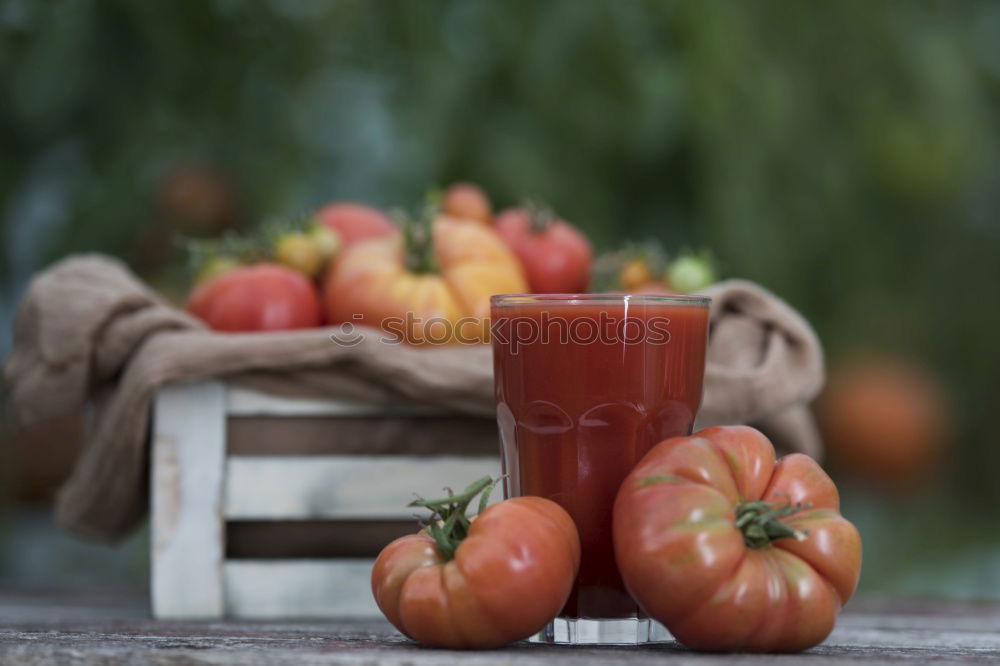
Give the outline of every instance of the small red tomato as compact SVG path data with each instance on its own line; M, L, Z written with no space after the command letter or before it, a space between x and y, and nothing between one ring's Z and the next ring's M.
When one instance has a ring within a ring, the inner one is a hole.
M589 285L592 254L590 243L580 231L548 211L527 207L506 210L497 217L495 224L497 231L523 264L532 293L582 293L587 291Z
M186 307L189 312L202 320L214 330L232 332L294 329L318 326L322 323L321 307L317 290L313 283L297 271L276 264L262 263L257 265L237 267L199 283L190 294Z
M475 220L488 224L492 223L492 206L488 197L480 187L471 183L456 183L451 185L445 190L441 202L441 212L452 217Z
M420 500L414 504L434 509L435 513L425 531L394 540L379 554L372 571L372 591L380 610L400 632L427 646L462 649L498 647L536 634L559 613L569 596L580 562L580 544L576 528L569 514L553 501L538 497L517 497L490 506L471 519L464 516L468 502L492 483L488 477L470 486L462 494L436 500Z
M838 613L856 589L861 567L861 540L857 529L839 514L839 495L832 481L814 460L802 454L791 454L776 461L773 445L763 434L745 425L704 429L692 436L667 439L651 449L622 483L614 505L613 526L616 560L628 591L651 617L663 623L679 641L690 648L713 651L783 652L803 650L822 642L832 630Z
M359 241L393 235L398 229L389 217L379 210L366 205L348 202L336 202L321 208L315 215L316 220L337 233L343 247L347 247Z

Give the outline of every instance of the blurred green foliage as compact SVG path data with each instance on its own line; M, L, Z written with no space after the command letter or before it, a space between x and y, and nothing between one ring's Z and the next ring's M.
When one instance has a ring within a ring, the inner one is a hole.
M710 248L726 274L756 280L783 296L814 323L834 359L858 348L920 358L939 375L956 400L958 429L955 466L943 482L958 499L1000 500L1000 453L989 420L1000 399L1000 356L995 352L1000 281L1000 4L987 2L606 1L586 0L341 1L177 2L3 0L0 4L0 189L3 231L2 336L8 336L12 309L30 274L65 253L90 250L118 253L147 275L162 271L173 229L163 229L163 206L179 205L163 189L187 168L196 200L237 226L306 210L338 197L387 205L416 205L428 186L458 179L478 181L504 206L529 195L543 198L586 231L601 250L652 237L672 248Z

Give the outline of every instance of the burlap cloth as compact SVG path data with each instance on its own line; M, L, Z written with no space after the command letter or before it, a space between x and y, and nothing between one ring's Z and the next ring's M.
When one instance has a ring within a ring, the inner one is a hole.
M150 408L156 389L165 383L217 376L265 391L287 395L330 396L397 403L403 401L443 407L464 414L494 415L491 351L485 346L415 348L381 343L370 330L352 347L331 342L331 329L242 334L216 334L160 298L115 259L92 255L67 258L34 277L16 317L13 349L4 369L14 423L29 425L87 408L87 441L72 473L57 495L56 522L74 533L108 541L122 537L135 527L145 514ZM814 332L803 318L772 294L749 282L733 280L716 284L705 292L713 298L704 399L698 425L753 422L768 431L780 447L819 455L819 438L806 406L824 382L822 351Z

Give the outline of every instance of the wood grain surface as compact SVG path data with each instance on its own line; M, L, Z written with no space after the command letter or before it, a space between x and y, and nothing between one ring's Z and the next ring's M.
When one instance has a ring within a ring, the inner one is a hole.
M796 655L723 655L691 653L675 643L633 648L575 648L519 643L501 650L454 652L419 648L382 621L345 619L326 621L157 621L149 618L148 601L141 595L103 590L54 590L46 592L0 592L0 664L26 666L57 663L79 666L154 663L164 666L217 665L342 665L433 666L505 664L516 666L601 666L612 663L652 665L683 664L1000 663L1000 603L985 603L879 600L856 600L845 610L832 636L822 645Z

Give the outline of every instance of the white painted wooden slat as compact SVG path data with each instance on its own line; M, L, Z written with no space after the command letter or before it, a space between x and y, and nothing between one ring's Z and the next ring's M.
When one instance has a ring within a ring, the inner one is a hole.
M229 416L327 416L348 417L393 416L445 416L454 414L438 408L416 405L386 405L336 399L315 399L282 397L247 389L230 386L227 391L226 410Z
M429 498L443 496L443 487L450 487L457 492L470 483L486 475L497 478L500 473L499 459L494 456L472 457L440 456L345 456L236 456L227 458L224 513L227 520L370 519L409 518L415 512L405 506L418 495ZM502 497L502 489L494 488L491 500L497 501Z
M216 381L196 384L166 386L157 393L154 409L152 453L151 508L152 543L151 552L151 591L153 615L158 618L217 618L223 613L222 563L224 555L222 513L222 494L225 448L224 386Z
M381 616L371 593L370 576L373 559L340 559L336 560L228 560L224 566L226 614L231 617L256 618L334 617L372 617Z

